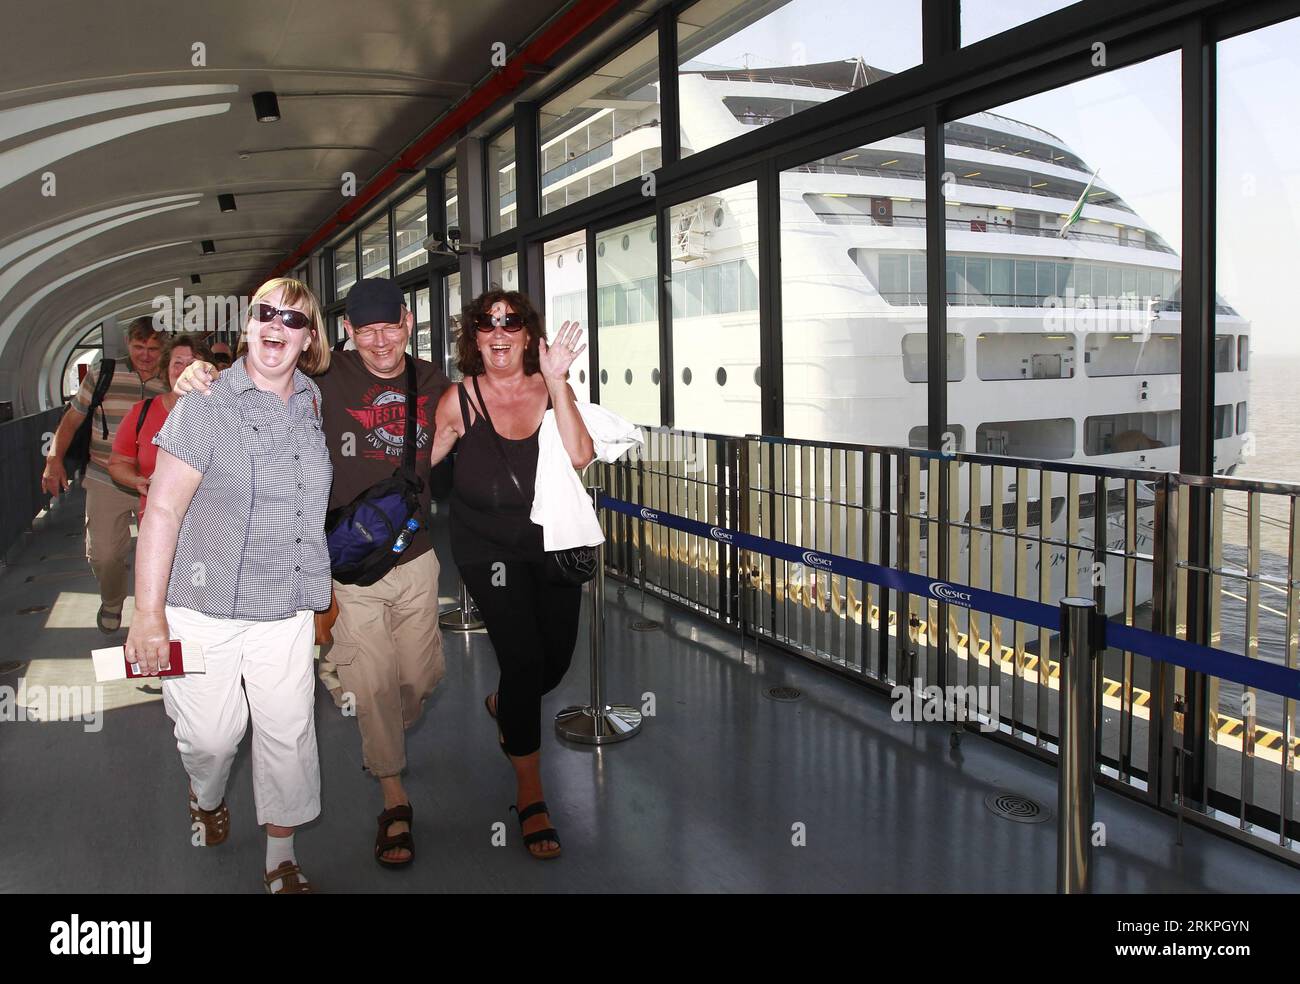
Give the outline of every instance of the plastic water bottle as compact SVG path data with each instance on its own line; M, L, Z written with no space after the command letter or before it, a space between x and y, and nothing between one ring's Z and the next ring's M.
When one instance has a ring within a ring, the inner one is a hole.
M419 530L419 522L413 517L407 520L404 528L395 541L392 548L392 552L396 554L400 554L406 549L414 535Z

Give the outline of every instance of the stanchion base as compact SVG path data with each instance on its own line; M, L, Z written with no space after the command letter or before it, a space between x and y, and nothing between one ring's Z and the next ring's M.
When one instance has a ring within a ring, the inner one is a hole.
M467 622L462 615L462 609L458 607L439 614L439 627L452 631L465 632L473 631L484 627L484 621L475 617L477 610L471 610L473 613Z
M631 623L630 628L634 631L643 632L656 631L662 628L661 623L653 620L638 620Z
M578 743L600 745L623 741L638 733L642 724L642 715L639 710L627 705L605 705L602 713L589 706L567 706L555 716L556 735L564 739Z

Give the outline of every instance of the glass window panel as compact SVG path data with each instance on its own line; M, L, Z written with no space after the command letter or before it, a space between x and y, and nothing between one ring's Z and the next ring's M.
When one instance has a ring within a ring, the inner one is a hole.
M360 240L362 272L363 279L376 277L387 278L391 276L389 260L389 231L388 218L386 214L362 231Z
M459 214L457 189L458 185L457 173L454 165L443 172L444 193L445 197L444 208L444 229L459 228Z
M773 6L756 4L749 0L702 0L680 14L677 23L681 148L683 157L742 135L750 127L766 125L921 63L921 0L794 0Z
M792 438L901 446L907 443L910 430L927 422L926 385L908 380L924 377L927 317L924 250L926 201L922 134L902 133L865 145L850 146L780 173L782 379L785 434ZM952 274L945 266L945 284L954 297L965 290L963 258L955 255ZM904 337L918 335L919 348L905 348Z
M355 238L350 238L336 245L333 251L334 277L334 296L337 301L345 297L357 278L355 246Z
M597 234L596 274L599 305L597 331L599 338L600 404L641 425L658 425L661 421L659 388L653 381L659 371L659 335L657 322L650 320L629 320L628 297L639 297L643 281L655 279L657 266L657 247L647 233L655 224L655 217L648 217ZM630 384L625 381L630 371L632 380ZM621 247L626 235L628 248Z
M422 190L395 207L394 216L397 254L396 273L400 274L417 268L425 264L427 257L423 244L427 236L427 194Z
M563 237L547 241L543 248L543 259L546 327L548 338L553 338L566 320L577 323L583 330L578 345L589 346L580 352L570 367L568 379L579 401L587 402L590 398L589 361L590 327L587 323L587 302L586 231L580 230Z
M974 43L1071 5L1074 0L975 0L961 0L961 39L963 46Z
M603 181L593 188L587 177L614 164L612 184L636 178L660 165L660 120L657 35L652 33L540 108L542 213L546 214L598 191ZM645 152L652 149L656 152L652 157Z
M513 229L517 223L516 198L516 160L513 130L509 128L488 144L489 207L488 214L490 235Z
M489 286L509 291L519 290L517 275L518 269L517 254L511 253L500 258L489 261L487 277Z
M759 365L758 311L736 312L734 300L730 302L723 271L758 253L757 186L752 181L674 206L669 212L671 279L685 279L687 300L684 317L673 317L671 327L677 375L674 382L675 427L729 434L755 433L762 427L758 387L739 384L752 378ZM694 380L690 386L683 383L680 370L690 368Z
M461 282L460 273L455 273L444 278L444 288L443 295L445 323L447 327L445 339L447 373L452 380L456 381L462 378L455 355L457 342L462 328L462 312L465 301L462 300L460 286Z
M945 167L957 177L947 185L948 249L965 254L968 282L973 260L998 240L1014 258L993 257L989 288L1015 294L1015 316L948 317L948 329L974 339L977 373L950 389L949 406L970 408L972 419L958 420L976 435L972 451L1057 459L1082 456L1081 436L1095 448L1106 442L1117 465L1174 470L1179 464L1175 418L1179 403L1179 320L1154 318L1140 299L1177 271L1178 260L1166 244L1181 241L1181 95L1179 58L1172 54L1110 71L946 124ZM1037 4L990 4L962 3L964 26L975 16L992 34L1044 14ZM1145 387L1120 386L1099 377L1140 374L1150 377ZM1088 182L1094 181L1077 221L1062 229ZM1026 380L1024 396L999 381ZM1044 409L1076 416L1038 419ZM1130 137L1136 131L1145 135L1140 152ZM1098 421L1085 433L1084 412Z
M421 357L436 362L436 354L432 353L431 340L431 297L429 288L418 288L415 292L415 305L414 309L415 319L416 354Z

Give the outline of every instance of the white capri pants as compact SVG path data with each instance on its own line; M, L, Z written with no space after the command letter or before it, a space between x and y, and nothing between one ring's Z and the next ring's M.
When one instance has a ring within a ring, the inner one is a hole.
M161 679L165 711L175 723L174 734L199 807L206 810L216 809L224 797L233 761L252 712L252 767L257 823L294 827L316 818L320 812L320 770L314 722L314 612L302 611L282 620L264 621L216 618L188 609L168 605L165 610L172 637L201 646L207 672Z

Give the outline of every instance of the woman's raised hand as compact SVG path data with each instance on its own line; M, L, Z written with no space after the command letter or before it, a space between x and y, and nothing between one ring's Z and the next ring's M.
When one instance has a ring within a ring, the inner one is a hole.
M545 338L539 339L539 362L542 373L549 379L564 381L567 377L569 368L580 353L586 349L586 344L578 345L582 332L578 322L572 322L565 320L552 343L548 345Z

